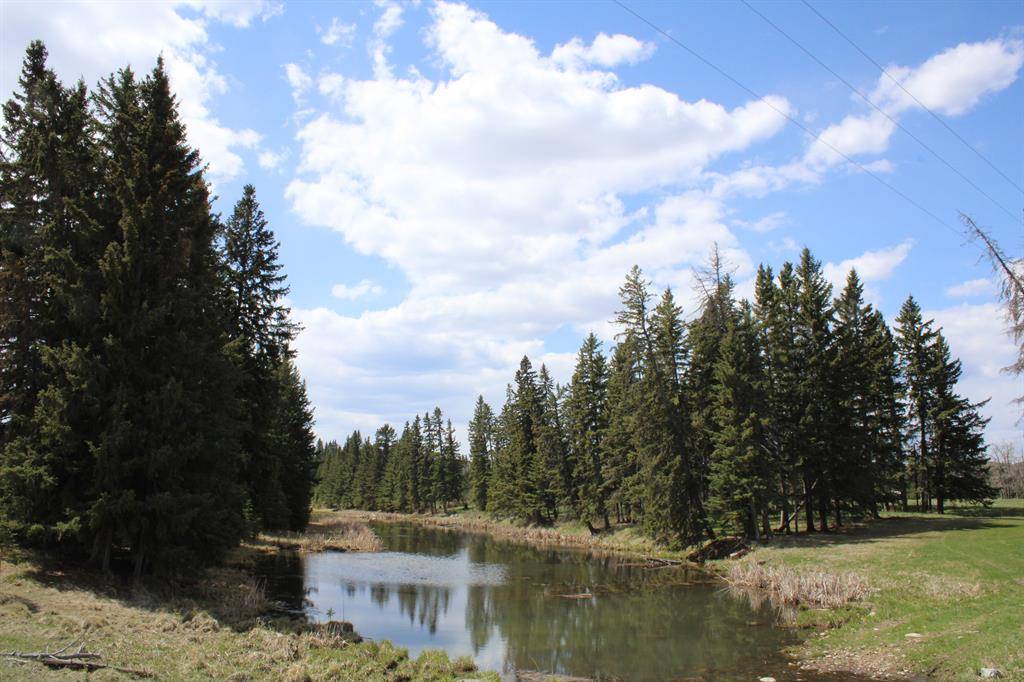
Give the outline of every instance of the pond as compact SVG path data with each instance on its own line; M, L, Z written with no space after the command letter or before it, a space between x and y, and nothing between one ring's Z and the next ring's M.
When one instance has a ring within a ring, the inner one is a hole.
M777 625L772 608L729 593L701 572L681 567L652 567L621 556L593 556L579 551L535 548L486 536L400 523L372 524L386 549L378 553L276 554L263 558L259 568L271 597L317 621L348 620L364 638L388 640L408 649L413 657L425 648L444 648L452 657L470 655L480 668L511 675L519 669L607 679L658 680L694 677L708 679L812 679L790 666L781 649L798 640L795 631Z

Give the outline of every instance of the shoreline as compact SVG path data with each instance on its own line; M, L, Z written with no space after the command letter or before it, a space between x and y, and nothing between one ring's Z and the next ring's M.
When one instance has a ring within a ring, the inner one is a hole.
M686 560L687 551L667 550L628 528L613 529L607 536L592 537L586 527L570 523L550 528L526 527L471 511L444 515L407 514L350 510L317 512L348 520L416 523L421 525L484 534L522 544L609 553L666 561L701 571L742 591L750 588L758 598L776 599L778 608L792 608L795 626L806 634L800 643L786 650L798 667L810 673L863 676L873 679L904 680L924 677L940 679L977 679L980 669L997 668L1005 679L1024 679L1024 651L1017 643L1024 634L1018 613L1024 613L1024 535L1024 499L997 504L995 508L971 507L951 509L945 516L909 512L883 514L883 518L851 524L835 532L774 537L769 544L752 545L741 559L720 559L697 565ZM1004 549L1003 556L1018 562L988 578L994 544ZM982 621L990 623L987 637L985 627L971 627ZM920 554L926 561L913 561Z

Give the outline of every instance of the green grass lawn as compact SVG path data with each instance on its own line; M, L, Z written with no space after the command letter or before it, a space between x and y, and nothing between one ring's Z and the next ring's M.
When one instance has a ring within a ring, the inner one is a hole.
M851 669L870 674L930 675L938 679L977 679L980 667L997 667L1006 678L1024 680L1024 500L1001 500L990 508L964 507L953 509L943 517L932 514L892 513L881 519L839 533L776 539L770 546L756 549L751 559L796 569L856 573L866 578L873 591L862 604L841 614L851 619L840 627L811 636L796 653L824 669Z

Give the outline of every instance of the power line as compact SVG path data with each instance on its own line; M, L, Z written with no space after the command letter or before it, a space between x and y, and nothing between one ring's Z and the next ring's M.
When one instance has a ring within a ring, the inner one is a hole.
M778 108L769 100L744 84L724 70L658 26L626 5L620 0L611 0L616 4L658 33L687 52L713 70L758 100L762 102L775 112L830 149L849 163L855 166L897 195L950 231L960 236L959 232L933 212L919 203L872 171L847 155L788 113Z
M1024 189L997 167L985 156L966 140L960 134L933 111L923 103L897 79L868 54L855 42L819 11L807 0L801 0L807 7L844 39L865 58L869 61L906 94L918 105L927 112L962 143L1005 180L1024 194Z
M1001 209L1015 221L1022 219L994 198L949 162L931 147L919 138L842 76L826 64L807 48L756 8L747 0L740 0L748 9L762 19L806 54L823 68L844 84L864 101L884 116L894 125L905 133L983 196Z

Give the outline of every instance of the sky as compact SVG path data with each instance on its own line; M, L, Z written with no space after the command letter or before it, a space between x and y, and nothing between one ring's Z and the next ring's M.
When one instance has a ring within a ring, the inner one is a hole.
M739 294L749 296L758 262L777 267L809 246L839 290L850 266L865 280L868 299L892 321L908 294L914 295L964 363L961 391L975 401L988 399L989 441L1020 440L1015 397L1024 393L1024 382L1000 372L1014 357L989 267L962 234L958 212L968 213L1014 254L1021 250L1024 173L1024 3L1002 2L689 2L397 2L59 2L0 1L0 92L13 92L27 41L43 38L58 75L92 84L125 64L146 72L164 55L191 143L200 149L222 214L251 182L281 245L294 316L304 328L296 341L297 359L314 405L318 435L326 439L401 423L439 404L463 432L478 393L497 407L524 353L567 383L581 339L591 330L611 346L618 287L630 266L638 263L657 290L671 286L689 318L696 312L693 274L716 243L733 269Z

